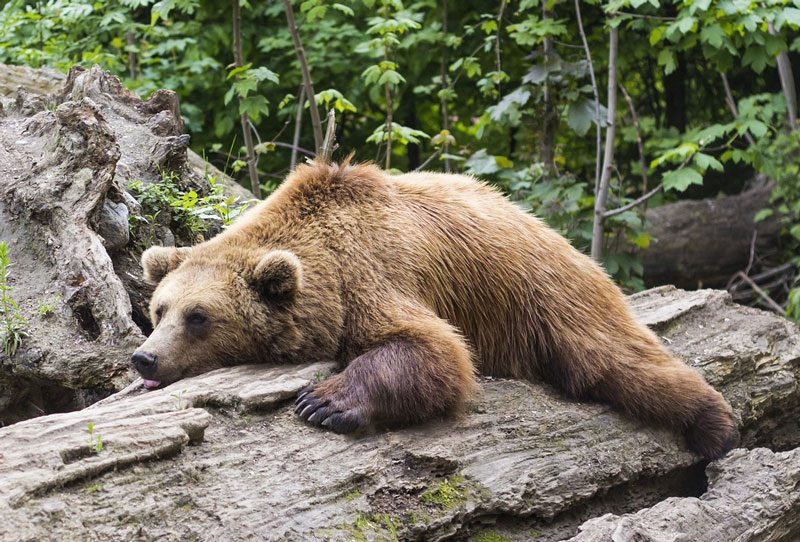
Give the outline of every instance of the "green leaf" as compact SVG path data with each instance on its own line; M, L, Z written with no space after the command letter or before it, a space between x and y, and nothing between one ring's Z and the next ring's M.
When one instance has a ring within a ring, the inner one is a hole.
M662 49L658 55L657 60L658 64L664 66L665 72L667 75L671 73L676 69L677 65L677 59L676 55L674 51L670 49Z
M239 110L240 115L246 112L255 123L258 120L261 114L268 115L269 111L267 99L261 95L252 95L240 101Z
M665 29L662 25L661 27L657 27L652 30L649 37L649 41L651 46L655 46L661 38Z
M480 149L466 160L465 165L466 171L471 174L476 176L493 174L500 170L500 167L493 155L489 155L485 149Z
M710 168L716 171L720 172L724 170L722 163L712 156L701 152L697 152L693 157L694 163L699 167L702 172Z
M354 15L354 11L350 7L343 4L337 3L335 3L331 6L335 9L347 15L352 16Z
M667 172L663 175L664 190L674 190L678 192L683 192L690 186L694 184L698 185L702 185L703 181L703 176L697 171L689 166L681 169Z
M773 209L765 208L767 209L762 209L758 211L755 215L753 219L754 222L760 222L773 215L774 213Z

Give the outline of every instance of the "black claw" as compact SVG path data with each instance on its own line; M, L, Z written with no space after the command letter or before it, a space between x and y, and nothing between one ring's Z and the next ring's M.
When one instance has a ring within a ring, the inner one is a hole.
M295 413L298 413L306 407L314 402L314 398L310 396L302 399L297 405L295 409Z
M314 387L313 385L309 385L304 388L298 392L296 400L296 403L299 403L301 399L313 391Z
M314 412L311 416L307 418L307 421L311 423L318 423L326 418L330 412L330 409L327 407L321 407Z
M349 433L354 431L363 425L358 417L352 413L334 413L326 418L321 424L321 425L329 428L337 433Z
M316 406L314 403L307 405L299 414L301 418L307 419L308 417L307 415L311 413L315 410Z

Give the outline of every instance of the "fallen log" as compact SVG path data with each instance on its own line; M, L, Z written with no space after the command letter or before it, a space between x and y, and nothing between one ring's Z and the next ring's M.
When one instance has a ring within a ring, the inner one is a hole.
M780 224L773 218L756 223L752 220L757 212L770 206L769 199L772 185L762 178L756 186L737 195L700 200L686 200L647 210L647 231L656 239L642 255L643 277L646 285L650 287L665 284L672 284L682 288L724 287L735 273L746 269L752 260L759 268L780 263Z
M309 382L327 377L330 363L297 367L244 366L201 375L150 393L133 386L85 410L36 418L0 430L0 478L10 481L0 486L1 540L123 539L152 540L427 540L464 539L531 540L558 540L574 536L586 520L608 513L633 513L674 495L712 498L715 476L706 495L702 460L688 451L680 435L630 420L604 405L567 400L545 385L502 379L481 379L481 392L464 417L354 437L337 435L303 424L294 413L290 398ZM709 290L690 292L661 287L630 298L639 318L653 327L672 352L702 372L729 400L742 424L744 446L797 447L800 440L796 419L800 419L800 334L795 326L771 314L733 304L726 293ZM785 507L766 518L772 526L784 512L788 539L800 534L788 516L795 508ZM753 494L768 506L774 496ZM103 448L97 451L96 436L102 436Z

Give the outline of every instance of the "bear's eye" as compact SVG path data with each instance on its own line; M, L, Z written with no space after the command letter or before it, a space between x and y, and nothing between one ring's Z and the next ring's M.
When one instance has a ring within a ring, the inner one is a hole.
M208 317L204 314L200 312L195 311L186 316L186 320L187 324L194 326L198 326L204 324L208 321Z
M158 307L155 313L156 319L156 325L158 325L158 324L162 318L164 310L163 307Z

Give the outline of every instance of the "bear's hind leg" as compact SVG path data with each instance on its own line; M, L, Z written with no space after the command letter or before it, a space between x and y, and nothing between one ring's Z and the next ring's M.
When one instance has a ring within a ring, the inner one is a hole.
M688 446L694 451L708 459L715 459L721 457L738 443L739 434L731 409L721 394L712 388L697 372L659 348L651 354L661 356L656 362L651 359L622 360L609 368L604 376L590 392L592 396L620 407L633 417L685 430Z
M378 343L350 362L342 372L315 386L308 388L299 394L296 411L309 422L322 425L340 433L347 433L375 423L388 424L421 421L459 409L476 387L470 351L460 334L451 326L431 313L421 308L404 313L402 318L382 327L384 331Z

